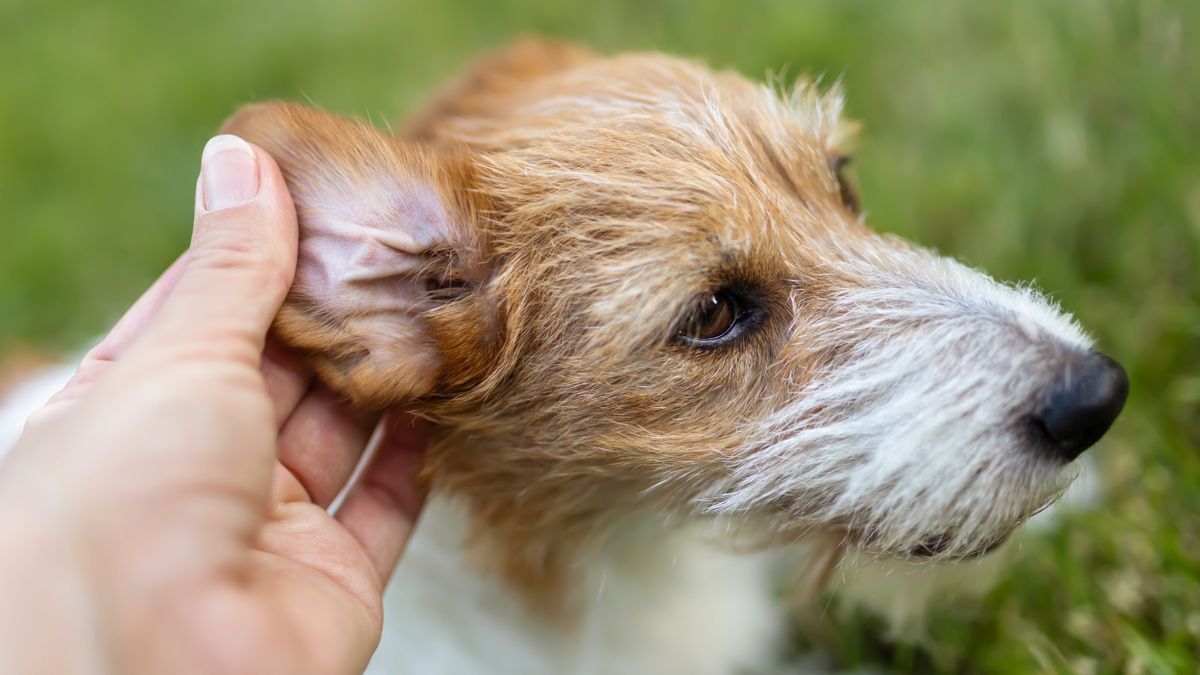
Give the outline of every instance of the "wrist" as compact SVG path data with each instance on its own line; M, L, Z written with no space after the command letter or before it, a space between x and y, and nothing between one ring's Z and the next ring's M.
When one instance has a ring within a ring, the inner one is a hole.
M0 598L5 599L0 604L0 673L58 672L65 673L104 672L104 652L101 647L101 623L79 542L72 542L68 522L52 517L33 500L25 500L9 481L0 481Z

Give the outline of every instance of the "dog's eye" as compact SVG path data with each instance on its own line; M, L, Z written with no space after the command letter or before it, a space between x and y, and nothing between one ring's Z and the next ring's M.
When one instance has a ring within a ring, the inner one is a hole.
M860 199L852 182L845 174L845 169L853 160L852 156L846 155L836 155L830 158L830 167L836 178L838 185L840 198L844 205L852 212L856 214L860 213Z
M735 336L744 313L737 299L727 292L719 292L704 296L684 321L678 333L681 340L688 344L699 346L713 346Z

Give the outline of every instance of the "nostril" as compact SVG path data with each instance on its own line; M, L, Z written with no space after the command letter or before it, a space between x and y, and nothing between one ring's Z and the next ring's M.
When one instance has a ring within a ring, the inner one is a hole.
M1127 396L1129 384L1125 370L1109 357L1098 352L1091 352L1071 362L1070 367L1053 387L1033 416L1034 422L1049 440L1053 454L1064 461L1071 461L1102 437L1121 411Z

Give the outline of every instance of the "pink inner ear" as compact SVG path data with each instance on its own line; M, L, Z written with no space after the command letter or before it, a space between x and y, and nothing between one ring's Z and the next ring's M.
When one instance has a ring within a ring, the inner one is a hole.
M432 307L426 296L426 278L430 270L427 252L446 247L451 241L452 224L435 191L429 186L416 181L406 181L404 185L380 186L356 186L356 192L342 203L335 204L325 200L299 200L302 228L296 284L313 302L332 315L348 318L370 315L377 319L387 319L386 314L402 321Z
M226 130L243 136L271 153L283 171L300 219L299 263L292 291L276 325L284 341L303 350L326 383L362 405L383 407L424 395L435 385L440 365L436 336L430 335L424 313L453 295L445 292L431 298L431 284L453 264L456 277L463 274L459 261L472 258L473 242L457 198L466 197L467 158L443 156L427 148L411 147L371 127L293 104L267 103L244 108L227 123Z

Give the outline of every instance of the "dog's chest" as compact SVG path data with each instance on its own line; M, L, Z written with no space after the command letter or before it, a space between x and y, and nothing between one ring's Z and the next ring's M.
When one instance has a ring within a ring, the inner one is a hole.
M386 595L384 636L368 673L419 672L425 674L471 675L475 673L574 674L641 673L721 674L758 670L778 656L777 641L783 621L769 583L771 561L764 555L726 551L719 546L710 525L667 526L649 515L631 523L600 551L582 562L584 611L579 622L550 622L526 609L517 595L496 577L476 570L466 561L464 552L465 518L455 505L436 497L431 502Z

